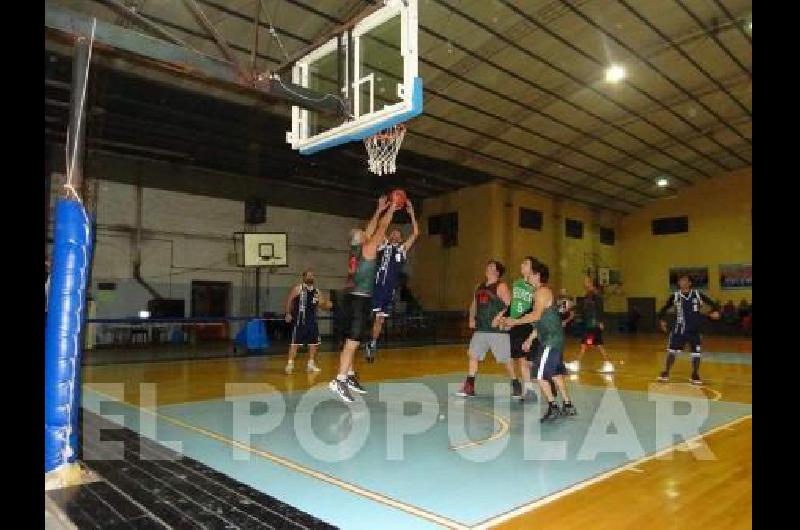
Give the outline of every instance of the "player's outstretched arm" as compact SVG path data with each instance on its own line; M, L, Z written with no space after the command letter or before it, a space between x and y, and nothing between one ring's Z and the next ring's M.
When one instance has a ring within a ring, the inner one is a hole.
M379 198L377 202L376 209L372 217L368 222L365 228L365 233L367 238L371 237L375 231L381 214L385 210L388 203L388 198L385 194Z
M369 259L373 259L376 254L378 245L385 239L387 230L397 209L394 202L390 202L384 213L380 217L376 228L374 232L367 240L365 244L362 248L362 254Z

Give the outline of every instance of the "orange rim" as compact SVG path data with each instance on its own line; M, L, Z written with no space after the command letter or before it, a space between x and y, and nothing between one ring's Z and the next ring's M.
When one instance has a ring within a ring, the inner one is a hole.
M402 124L398 124L392 129L388 129L375 134L370 138L380 141L392 140L393 139L400 135L400 133L406 130L406 127Z

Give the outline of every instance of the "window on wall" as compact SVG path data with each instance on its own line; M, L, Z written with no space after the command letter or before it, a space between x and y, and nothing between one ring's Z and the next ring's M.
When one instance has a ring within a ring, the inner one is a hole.
M543 224L543 216L541 211L521 207L519 210L519 228L530 229L541 231Z
M440 235L442 240L442 246L447 247L456 246L458 242L458 212L450 212L431 216L428 220L428 235Z
M683 233L687 233L689 230L688 216L680 216L678 217L673 217L654 219L652 222L652 235L665 235Z
M442 229L441 233L442 239L442 246L449 247L457 246L458 242L458 212L450 212L452 213L443 214L442 219Z
M615 245L615 231L613 228L601 227L600 226L599 237L601 243L607 245Z
M441 235L441 215L434 215L428 218L428 235Z
M565 221L565 226L566 236L570 238L579 239L583 239L583 222L579 220L567 219Z
M191 317L225 317L229 316L231 286L231 282L203 281L192 280L191 285Z

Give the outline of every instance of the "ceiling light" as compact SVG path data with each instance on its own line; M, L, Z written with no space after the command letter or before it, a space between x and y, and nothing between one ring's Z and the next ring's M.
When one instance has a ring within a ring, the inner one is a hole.
M669 183L668 179L666 177L662 177L657 179L656 183L658 187L667 187Z
M606 69L605 74L605 78L606 82L612 83L616 83L622 80L625 76L625 69L621 66L617 65L613 65Z

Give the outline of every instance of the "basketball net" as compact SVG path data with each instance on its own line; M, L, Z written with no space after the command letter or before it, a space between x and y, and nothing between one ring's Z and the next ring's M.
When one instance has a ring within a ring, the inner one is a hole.
M364 143L368 154L368 166L370 171L378 175L395 173L396 169L395 161L406 131L406 127L401 123L381 131L364 139Z

